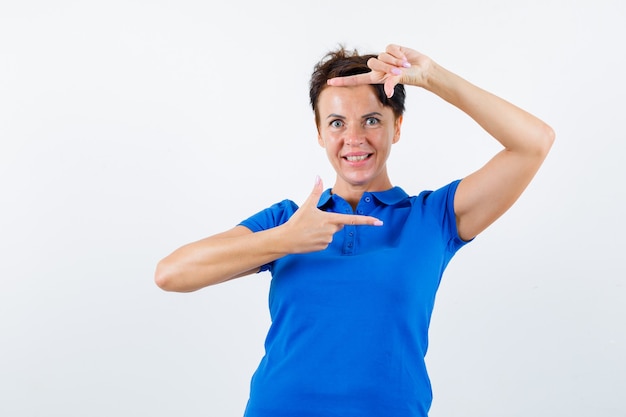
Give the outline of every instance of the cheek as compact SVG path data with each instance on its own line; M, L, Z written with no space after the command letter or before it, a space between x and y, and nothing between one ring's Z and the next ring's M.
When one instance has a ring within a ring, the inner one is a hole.
M320 146L330 151L337 146L337 142L338 142L331 134L330 136L327 132L322 135L323 134L318 134L318 142Z
M332 149L333 145L333 140L326 135L325 136L319 135L318 135L318 143L320 146L328 151Z

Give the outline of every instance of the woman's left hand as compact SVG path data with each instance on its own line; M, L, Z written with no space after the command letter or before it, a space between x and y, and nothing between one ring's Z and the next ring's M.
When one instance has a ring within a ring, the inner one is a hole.
M426 86L427 75L433 64L432 60L427 56L412 49L393 44L389 44L386 48L385 52L379 54L377 58L371 58L367 64L372 71L367 73L343 77L339 77L328 80L328 85L335 86L351 86L369 84L383 84L387 97L392 97L395 85L400 84L419 86Z
M481 168L462 179L455 193L454 206L459 236L464 240L470 240L485 229L511 207L531 181L547 155L554 140L554 130L543 121L505 100L474 85L439 65L426 56L412 49L392 44L384 52L367 62L370 72L346 77L339 77L328 80L330 86L352 86L370 84L383 84L386 95L391 97L397 84L420 86L461 110L475 121L505 148L492 158Z

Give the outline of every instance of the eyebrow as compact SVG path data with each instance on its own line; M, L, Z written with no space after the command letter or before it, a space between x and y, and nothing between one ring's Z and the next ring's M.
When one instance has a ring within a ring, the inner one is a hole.
M381 113L377 112L371 112L361 116L362 119L372 117L372 116L376 116L383 117L383 115ZM332 118L336 118L345 119L345 116L340 115L338 114L332 113L325 118L327 119Z

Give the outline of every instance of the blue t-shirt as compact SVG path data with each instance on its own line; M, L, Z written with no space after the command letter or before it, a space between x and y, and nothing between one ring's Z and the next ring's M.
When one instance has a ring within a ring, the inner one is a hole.
M330 245L323 251L285 256L261 267L272 274L269 297L271 324L265 343L265 354L252 378L250 395L245 417L426 417L432 400L432 392L424 360L428 344L428 330L437 290L443 272L454 253L466 243L458 235L453 205L458 180L435 191L425 191L416 196L408 196L399 186L383 192L364 192L355 212L345 200L327 190L321 196L318 207L329 212L370 215L384 221L384 226L346 226L335 234ZM240 223L255 233L285 223L298 208L294 201L284 200Z

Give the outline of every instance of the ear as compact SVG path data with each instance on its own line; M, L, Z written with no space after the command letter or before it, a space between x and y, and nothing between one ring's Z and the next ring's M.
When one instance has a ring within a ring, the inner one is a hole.
M319 134L318 135L318 144L323 148L325 148L325 144L323 140Z
M323 139L322 139L319 127L316 122L317 133L318 133L317 137L318 143L322 148L325 148L325 144Z
M394 143L394 144L399 141L401 132L401 127L403 119L402 115L396 118L394 130L395 129L394 135L392 143Z

